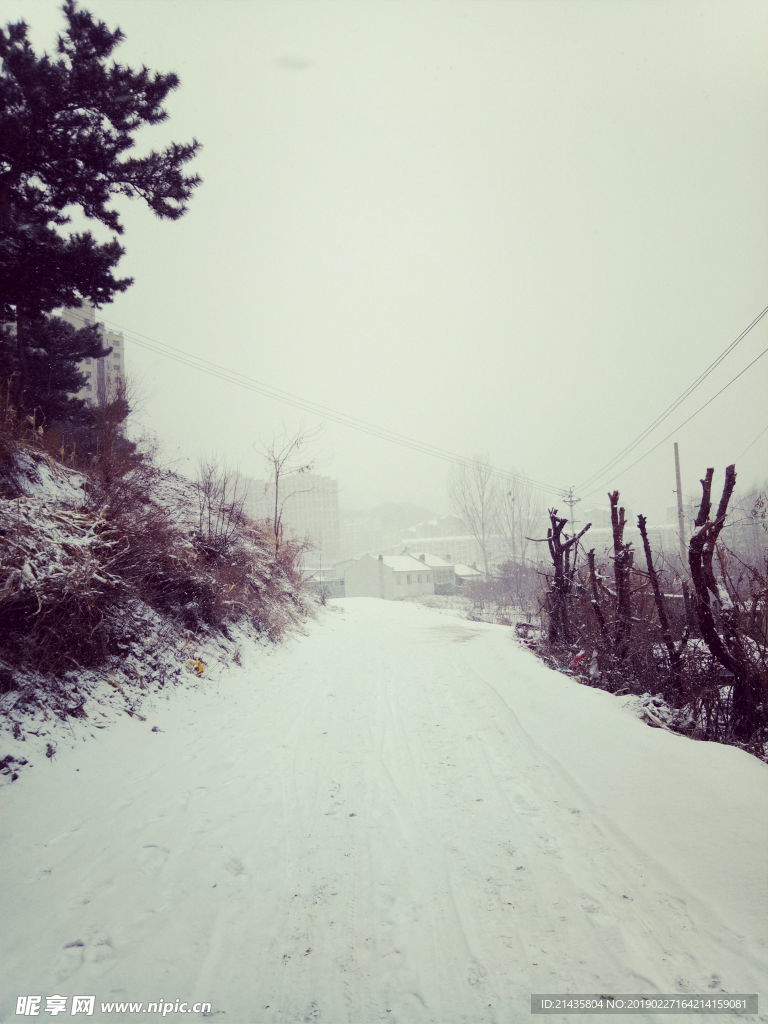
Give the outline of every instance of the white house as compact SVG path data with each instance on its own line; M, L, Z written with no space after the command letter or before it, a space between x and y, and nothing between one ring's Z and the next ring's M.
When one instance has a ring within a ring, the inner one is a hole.
M363 596L390 599L400 599L434 593L434 585L432 571L425 563L409 555L380 555L376 557L365 555L346 564L343 569L344 575L345 593L347 597Z
M450 594L454 592L455 584L454 566L451 562L437 555L421 551L419 552L409 552L413 557L418 559L431 569L436 594Z

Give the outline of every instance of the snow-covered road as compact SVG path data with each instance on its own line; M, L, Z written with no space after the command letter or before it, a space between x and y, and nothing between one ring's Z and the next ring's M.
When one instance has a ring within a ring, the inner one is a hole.
M767 911L768 767L736 749L690 741L642 725L612 696L580 686L548 670L514 642L510 631L409 604L359 599L340 602L279 649L246 653L243 663L196 690L176 691L146 707L146 722L127 718L1 789L0 1022L15 1020L18 995L46 996L96 995L95 1020L157 1021L159 1013L99 1014L100 1001L208 1001L222 1024L375 1024L508 1024L529 1018L530 993L758 992L768 977Z

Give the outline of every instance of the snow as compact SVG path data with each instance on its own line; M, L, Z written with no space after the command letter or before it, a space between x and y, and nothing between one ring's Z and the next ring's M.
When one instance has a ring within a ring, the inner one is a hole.
M435 555L425 552L416 551L412 553L412 556L430 568L453 568L453 564Z
M32 450L18 449L14 456L14 467L10 474L20 492L28 497L76 507L81 506L85 500L85 479L81 474L67 469L43 453Z
M481 577L482 573L478 570L472 567L462 563L456 563L454 566L455 575L461 578L477 577Z
M425 563L418 559L409 555L384 555L380 558L386 566L395 572L412 572L425 571L426 568Z
M144 722L145 703L167 688L198 685L196 667L200 662L204 667L202 686L211 673L216 674L239 658L244 647L257 648L268 643L246 624L228 627L228 636L213 633L206 636L195 636L172 625L155 611L140 601L130 600L119 611L123 637L115 640L118 652L95 668L73 670L55 678L34 669L24 668L14 670L14 689L0 696L0 786L6 785L35 765L45 765L48 754L92 739L95 730L108 729L128 715Z
M514 641L511 630L408 603L348 598L331 604L318 621L279 648L244 647L241 667L219 668L194 688L165 691L142 711L69 746L0 790L3 928L0 932L0 1022L15 1020L16 996L96 994L95 1020L154 1020L158 1014L100 1015L99 1000L205 1000L230 1024L314 1021L332 1024L500 1024L529 1018L530 993L758 993L768 971L766 844L768 837L768 767L736 748L700 743L643 725L618 699L552 672Z

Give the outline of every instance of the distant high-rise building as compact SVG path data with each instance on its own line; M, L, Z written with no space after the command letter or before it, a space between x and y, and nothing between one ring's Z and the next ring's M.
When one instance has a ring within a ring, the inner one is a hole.
M86 358L80 362L79 368L86 378L82 388L75 396L90 405L102 405L116 396L120 383L125 380L124 341L123 334L110 329L96 319L95 309L91 303L85 301L81 307L65 309L60 314L65 321L77 328L97 324L104 345L113 349L107 356Z
M283 527L286 537L310 541L311 548L307 555L307 563L327 566L338 559L340 543L340 524L338 490L338 481L328 477L312 473L296 473L287 475L280 481L279 502L282 509ZM270 483L249 479L244 480L247 490L246 509L255 519L272 519L274 515L274 486Z

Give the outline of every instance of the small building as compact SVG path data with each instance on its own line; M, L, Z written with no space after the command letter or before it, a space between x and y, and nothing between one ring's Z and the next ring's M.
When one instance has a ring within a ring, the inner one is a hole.
M432 570L435 594L453 594L455 590L455 576L453 564L437 555L426 552L407 552L416 558Z
M460 563L456 563L453 568L455 579L456 587L461 588L468 583L481 581L484 577L484 574L476 568Z
M345 596L345 589L344 580L341 574L337 569L329 568L316 568L306 567L301 570L308 589L319 596L326 598L340 598Z
M432 571L425 563L409 555L366 555L345 564L343 570L346 597L378 597L393 600L435 593Z

